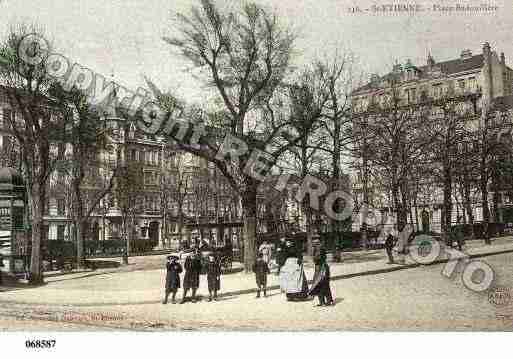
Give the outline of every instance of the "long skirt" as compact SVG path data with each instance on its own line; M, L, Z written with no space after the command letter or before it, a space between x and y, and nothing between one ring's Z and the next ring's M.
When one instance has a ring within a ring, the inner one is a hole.
M308 296L308 286L305 273L304 272L303 265L298 264L297 258L291 257L286 260L285 264L282 268L280 272L280 282L281 288L286 294L288 300L305 300Z

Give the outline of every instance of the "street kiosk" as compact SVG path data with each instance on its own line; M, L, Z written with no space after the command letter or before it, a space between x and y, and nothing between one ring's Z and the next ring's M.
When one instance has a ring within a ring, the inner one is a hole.
M0 169L0 262L0 270L6 274L13 276L17 276L24 275L26 264L26 254L22 244L27 241L24 223L26 204L26 188L22 177L14 168L4 167Z

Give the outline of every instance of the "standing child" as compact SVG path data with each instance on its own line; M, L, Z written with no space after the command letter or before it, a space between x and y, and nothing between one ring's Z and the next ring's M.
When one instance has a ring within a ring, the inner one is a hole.
M219 262L215 258L213 254L209 254L209 261L207 267L207 277L209 296L209 302L213 301L212 300L212 293L213 295L213 299L217 302L217 294L220 289L220 280L221 270Z
M269 274L269 269L268 264L264 261L262 253L258 253L258 258L253 266L253 270L255 274L257 287L257 294L256 298L260 298L260 292L263 290L264 297L266 297L267 274Z
M201 260L199 251L197 249L192 256L187 257L184 265L185 269L184 281L183 286L183 296L182 300L179 304L185 304L188 290L191 289L192 291L192 303L196 303L196 292L199 286L200 277L200 273L202 268Z
M176 304L175 298L178 288L180 288L180 277L179 275L182 271L182 267L178 261L176 256L168 256L166 266L167 271L166 273L165 294L165 298L162 304L167 304L169 294L172 293L172 303Z

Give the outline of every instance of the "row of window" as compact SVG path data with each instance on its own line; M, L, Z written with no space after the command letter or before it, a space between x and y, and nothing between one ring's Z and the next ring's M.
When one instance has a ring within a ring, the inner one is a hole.
M139 161L143 162L148 165L152 165L157 166L159 165L161 160L160 151L149 151L132 149L128 151L127 156L127 161Z
M468 77L470 78L458 79L455 84L454 89L456 93L474 92L478 90L478 85L475 77ZM425 88L421 90L414 87L403 89L403 93L399 92L399 96L409 103L416 103L423 92L428 95ZM430 96L434 98L439 98L445 95L448 90L448 86L443 83L436 83L431 86ZM356 110L363 110L368 104L367 99L363 98L354 100L353 104ZM388 97L384 94L380 94L378 97L378 103L383 104Z
M10 122L14 120L14 117L15 115L11 108L4 108L1 115L0 116L0 129L6 128L9 127Z

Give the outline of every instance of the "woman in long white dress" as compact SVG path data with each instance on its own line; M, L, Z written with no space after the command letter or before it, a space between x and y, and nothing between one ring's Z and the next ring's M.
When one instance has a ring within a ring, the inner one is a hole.
M289 257L280 271L280 284L281 288L286 294L287 300L292 301L306 300L308 297L308 285L303 266L302 259L297 257Z

